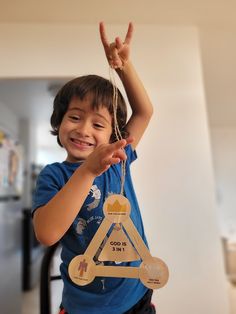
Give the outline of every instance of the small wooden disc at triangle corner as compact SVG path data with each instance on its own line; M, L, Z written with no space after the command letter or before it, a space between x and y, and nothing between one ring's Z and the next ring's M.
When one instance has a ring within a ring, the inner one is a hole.
M128 218L130 214L131 208L129 201L127 198L120 194L113 194L108 197L104 203L103 208L104 214L105 216L110 222L115 223L120 223L124 221Z
M78 255L73 258L70 263L68 269L69 275L72 281L76 284L82 286L86 285L90 283L94 280L95 276L95 264L93 260L90 256L84 255Z
M140 266L139 273L139 275L140 279L145 286L151 289L157 289L161 288L167 283L169 276L169 271L167 265L161 259L154 257L152 257L152 258L142 262Z
M130 241L124 232L122 227L118 225L115 225L107 241L98 258L99 261L107 261L126 262L135 261L140 259L140 258Z

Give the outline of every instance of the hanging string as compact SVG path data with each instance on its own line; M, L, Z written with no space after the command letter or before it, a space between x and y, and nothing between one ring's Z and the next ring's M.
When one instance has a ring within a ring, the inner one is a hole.
M114 69L111 67L109 67L109 72L110 80L112 84L113 88L113 112L114 126L114 130L117 141L122 139L122 135L120 129L119 130L119 125L117 121L117 117L118 99L118 90L115 78ZM124 193L125 174L126 164L126 160L122 160L121 163L121 189L120 194L123 195Z

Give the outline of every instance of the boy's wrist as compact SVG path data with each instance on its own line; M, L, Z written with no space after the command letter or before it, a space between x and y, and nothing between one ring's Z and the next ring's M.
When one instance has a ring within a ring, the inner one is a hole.
M85 161L78 169L78 170L83 177L84 178L90 179L90 180L94 181L94 179L95 179L97 175L92 171L89 168L86 163Z
M132 64L131 60L126 60L128 61L123 62L122 67L116 69L117 74L120 75L125 74L129 71L132 66Z

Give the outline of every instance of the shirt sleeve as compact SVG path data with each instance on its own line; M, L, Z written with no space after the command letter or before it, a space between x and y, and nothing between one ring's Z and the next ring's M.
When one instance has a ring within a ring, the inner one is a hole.
M50 166L51 165L48 165L42 170L37 179L35 191L33 196L32 215L36 209L47 204L50 199L54 197L60 189L61 189L62 185L60 181L60 178Z
M127 145L125 148L125 151L127 156L127 160L128 164L130 164L137 159L137 155L136 150L133 150L131 145Z

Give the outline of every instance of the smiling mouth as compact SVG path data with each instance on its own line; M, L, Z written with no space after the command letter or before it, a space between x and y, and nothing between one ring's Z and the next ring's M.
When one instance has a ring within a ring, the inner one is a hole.
M89 142L84 141L72 138L71 137L71 141L76 145L80 147L90 147L95 146L95 145Z

